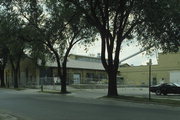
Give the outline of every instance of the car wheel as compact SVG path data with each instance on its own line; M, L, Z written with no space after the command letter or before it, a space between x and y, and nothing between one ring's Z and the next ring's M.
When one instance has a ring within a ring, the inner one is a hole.
M160 90L156 90L155 94L156 92L156 95L161 95L161 91Z

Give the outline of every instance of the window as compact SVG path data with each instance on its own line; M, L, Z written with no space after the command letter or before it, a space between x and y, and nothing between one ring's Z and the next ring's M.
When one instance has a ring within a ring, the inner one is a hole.
M95 79L95 74L93 73L87 73L86 76L86 78L88 82L96 80Z

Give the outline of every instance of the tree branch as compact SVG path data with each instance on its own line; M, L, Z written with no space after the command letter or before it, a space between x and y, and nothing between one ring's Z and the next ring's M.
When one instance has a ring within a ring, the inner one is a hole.
M128 29L126 33L124 33L123 37L122 35L122 40L124 40L132 31L136 25L143 23L143 21L139 21L137 20L134 24L133 23L129 29Z

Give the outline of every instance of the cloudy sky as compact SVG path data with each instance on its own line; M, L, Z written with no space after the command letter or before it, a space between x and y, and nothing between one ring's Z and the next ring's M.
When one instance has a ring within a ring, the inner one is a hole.
M157 64L157 54L158 56L157 52L152 53L152 55L146 55L146 52L144 52L142 53L137 55L123 62L124 63L129 63L127 64L137 66L142 65L146 65L146 63L150 60L148 59L152 59L152 63L155 64ZM86 51L84 46L78 45L77 45L73 48L71 53L81 55L93 56L97 56L98 53L100 53L101 45L100 46L100 41L96 41L95 43L88 48L88 51ZM140 52L141 46L140 47L134 39L133 43L129 43L129 45L126 44L128 43L124 43L121 51L121 55L120 60L121 60L133 54L138 52L139 50Z

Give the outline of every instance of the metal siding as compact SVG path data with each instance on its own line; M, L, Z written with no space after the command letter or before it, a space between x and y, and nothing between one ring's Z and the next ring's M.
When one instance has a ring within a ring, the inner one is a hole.
M180 83L180 71L171 71L170 74L170 82L175 83Z

